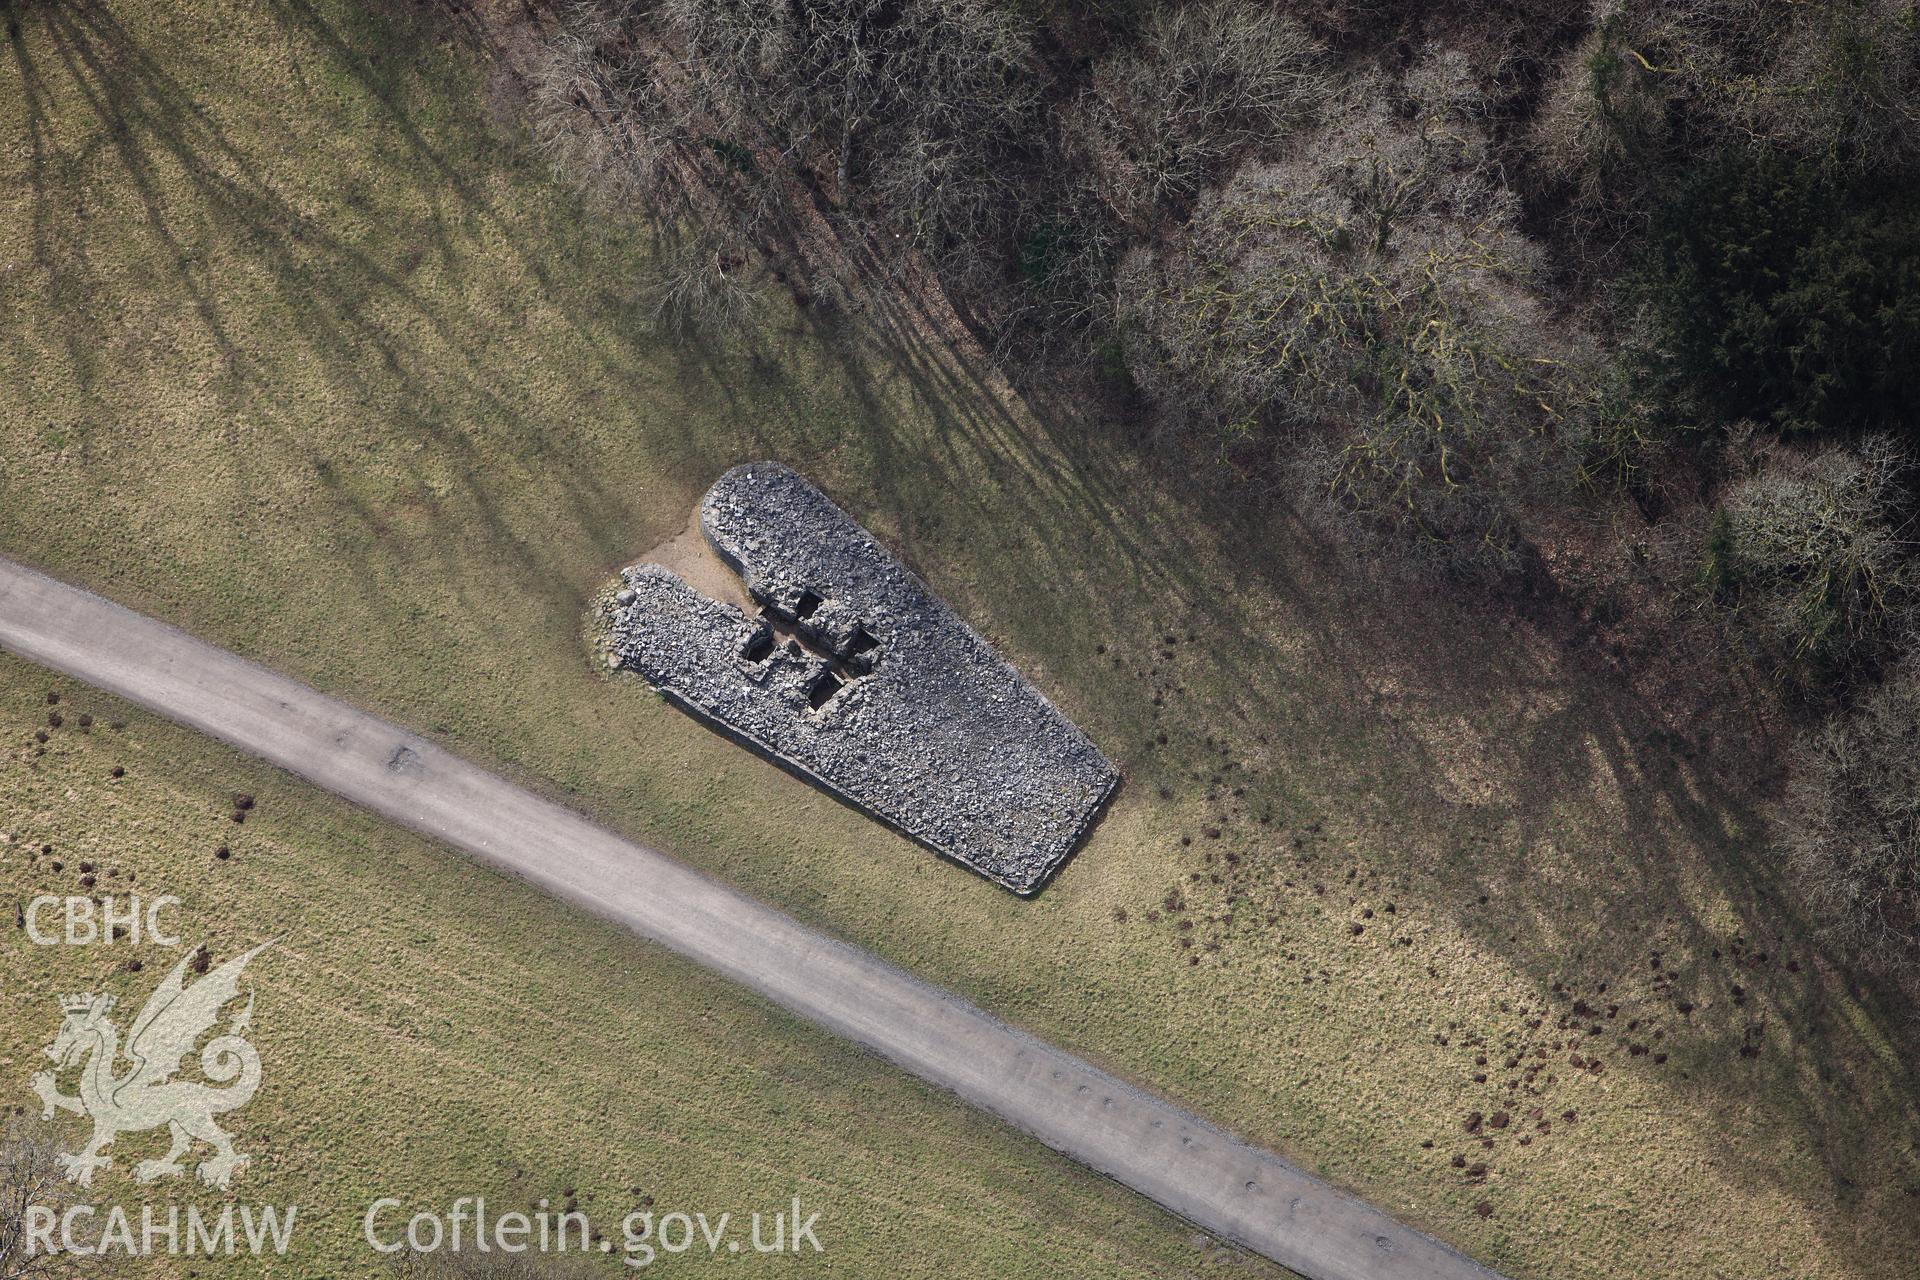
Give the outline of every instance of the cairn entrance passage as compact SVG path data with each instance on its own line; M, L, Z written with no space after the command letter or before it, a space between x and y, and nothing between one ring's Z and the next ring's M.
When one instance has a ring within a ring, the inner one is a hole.
M731 469L710 489L699 509L699 527L712 550L745 587L748 607L699 591L670 567L648 563L629 568L601 608L609 664L645 678L674 704L934 850L1023 895L1036 892L1078 846L1117 784L1116 772L1094 744L868 533L803 478L775 462Z
M771 601L759 602L753 615L761 625L742 655L750 663L758 663L770 656L775 646L782 644L793 657L807 655L819 663L824 673L833 675L838 683L813 706L817 711L841 687L867 675L878 665L881 643L862 626L856 625L848 638L840 646L807 621L828 599L810 592L803 592L792 610L784 610Z

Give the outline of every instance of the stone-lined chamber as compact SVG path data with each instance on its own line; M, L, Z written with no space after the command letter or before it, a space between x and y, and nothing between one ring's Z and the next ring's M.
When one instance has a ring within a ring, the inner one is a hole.
M631 566L603 606L609 665L639 673L671 701L775 761L940 853L1025 896L1037 891L1073 851L1117 785L1116 771L1090 740L867 532L800 475L778 463L753 463L729 470L704 497L699 520L708 543L742 579L759 615L707 598L659 564Z

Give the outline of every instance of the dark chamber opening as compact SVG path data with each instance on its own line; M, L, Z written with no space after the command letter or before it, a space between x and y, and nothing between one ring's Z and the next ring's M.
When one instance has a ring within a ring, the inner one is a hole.
M844 685L844 682L831 671L823 671L810 686L808 693L809 704L812 709L818 710L825 706Z

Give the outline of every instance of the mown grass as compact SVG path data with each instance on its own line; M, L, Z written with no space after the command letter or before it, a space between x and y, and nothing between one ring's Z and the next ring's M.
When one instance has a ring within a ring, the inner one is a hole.
M1718 764L1739 720L1690 722L1545 626L1354 580L1301 528L1223 510L1091 437L1015 406L902 328L877 321L823 333L806 312L773 302L746 340L668 339L647 323L645 230L583 210L489 116L481 76L431 22L343 4L241 10L206 4L34 10L8 51L24 93L0 105L9 146L0 225L0 547L440 737L1271 1144L1517 1276L1879 1277L1901 1274L1914 1249L1916 1090L1893 1014L1824 963L1778 889L1753 796ZM681 528L699 491L728 464L767 455L795 464L897 548L1122 762L1129 782L1093 839L1040 900L1024 904L919 851L588 665L581 612L614 568Z

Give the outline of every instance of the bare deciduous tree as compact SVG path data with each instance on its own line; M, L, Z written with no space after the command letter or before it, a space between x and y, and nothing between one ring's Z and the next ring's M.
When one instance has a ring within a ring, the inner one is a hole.
M966 267L960 256L1008 228L1022 193L1015 160L1038 136L1039 87L1029 27L1013 7L986 0L811 0L803 4L770 4L760 0L665 0L664 13L686 49L687 63L716 119L765 132L788 159L823 174L842 203L878 210L907 241L952 265Z
M1408 76L1399 105L1391 86L1379 86L1282 162L1248 165L1222 190L1202 198L1184 240L1132 254L1119 282L1119 322L1136 379L1187 438L1215 436L1229 452L1265 441L1286 460L1281 471L1351 517L1356 530L1388 531L1417 561L1475 574L1502 569L1516 551L1505 512L1509 502L1571 476L1569 449L1587 390L1570 372L1573 355L1555 346L1535 294L1538 255L1518 230L1516 204L1481 163L1487 140L1475 116L1476 98L1457 60L1442 58Z
M650 292L656 318L676 329L724 334L740 328L760 305L761 296L752 276L752 268L745 250L730 248L723 235L698 230L667 244L656 264Z
M1276 148L1312 117L1327 95L1329 83L1324 54L1310 33L1292 18L1246 0L1202 0L1191 4L1155 7L1136 45L1105 60L1096 69L1092 86L1066 121L1067 142L1076 159L1091 171L1100 197L1126 221L1138 223L1167 198L1190 196L1217 175L1226 161L1255 150Z
M94 1273L88 1257L60 1251L48 1251L30 1238L31 1214L48 1214L57 1219L70 1202L69 1188L58 1164L58 1148L52 1128L41 1123L16 1120L0 1136L0 1280L65 1280Z
M1904 485L1911 463L1893 440L1883 436L1805 457L1779 450L1730 489L1710 537L1705 571L1722 600L1786 676L1813 675L1821 685L1840 682L1900 644L1913 624L1914 600Z
M1635 227L1671 166L1703 148L1760 142L1802 157L1866 173L1920 160L1920 30L1911 0L1828 0L1824 3L1784 4L1771 0L1609 0L1598 7L1591 30L1555 76L1532 128L1532 151L1544 175L1569 191L1576 234L1568 242L1596 266L1606 266L1606 251Z
M560 29L548 42L529 75L534 138L561 175L594 193L622 205L649 198L671 151L687 134L682 122L665 99L654 54L647 46L652 6L641 0L577 0L563 11Z
M1912 979L1920 975L1920 670L1910 660L1851 713L1839 715L1797 743L1783 835L1790 866L1830 935L1849 956L1875 969Z

